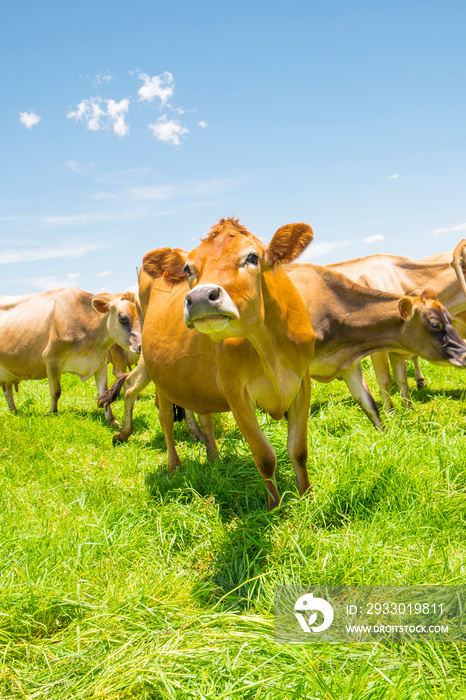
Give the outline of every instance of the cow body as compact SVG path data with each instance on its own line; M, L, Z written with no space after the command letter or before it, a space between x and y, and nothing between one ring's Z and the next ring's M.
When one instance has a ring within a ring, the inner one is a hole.
M57 403L61 392L60 379L62 374L68 372L76 374L84 381L94 375L99 393L107 386L107 352L115 341L133 352L140 351L140 330L133 295L105 294L98 297L76 288L65 288L19 297L0 297L0 381L10 410L16 412L13 396L12 387L23 380L48 378L51 395L51 412L57 412ZM115 419L109 408L105 416L110 423Z
M463 240L453 252L446 252L430 256L422 260L415 260L403 256L379 254L328 265L328 269L341 273L361 285L397 294L418 295L427 286L435 290L439 300L448 310L453 318L453 324L462 336L466 338L466 298L458 271L452 265L455 252L459 256L465 244ZM388 361L388 352L380 352L371 355L382 396L384 405L387 410L393 410L393 405L390 397L391 379ZM408 391L405 358L391 352L390 358L402 398L403 405L411 405ZM424 379L417 363L417 358L413 355L417 386L420 388L425 385Z
M362 358L377 351L392 351L407 356L417 354L436 364L464 367L466 363L466 346L451 324L452 320L447 310L439 303L434 290L424 290L419 297L407 297L367 288L352 282L343 275L328 268L315 265L298 263L284 266L304 301L316 336L315 352L310 365L311 378L324 382L329 382L339 375L345 380L351 392L376 427L382 427L378 410L364 380L358 364Z
M267 247L233 219L222 220L188 257L180 251L164 249L146 254L143 263L143 274L153 278L145 314L142 341L144 370L156 386L160 422L167 442L169 470L180 464L173 440L173 403L198 413L207 438L207 447L212 457L216 454L212 416L216 412L232 411L239 428L249 445L255 462L267 485L269 509L279 504L279 497L275 482L276 455L260 430L254 411L258 405L276 419L288 416L288 451L296 473L299 492L304 493L309 487L307 472L307 421L310 399L309 365L314 349L314 335L306 309L295 287L278 263L294 260L312 239L312 230L306 224L295 224L280 228ZM142 307L148 292L141 288L140 296Z

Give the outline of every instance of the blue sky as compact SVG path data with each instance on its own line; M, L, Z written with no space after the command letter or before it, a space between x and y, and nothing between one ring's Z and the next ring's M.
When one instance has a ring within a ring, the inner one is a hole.
M73 284L89 291L121 291L136 283L136 269L146 251L166 245L191 249L220 217L236 216L255 234L267 240L284 223L304 221L314 226L315 239L303 258L321 264L382 252L399 253L419 258L453 248L466 234L465 84L466 56L464 33L466 10L465 2L282 2L154 1L9 3L2 13L0 48L4 102L0 115L2 139L0 210L0 294L21 294Z

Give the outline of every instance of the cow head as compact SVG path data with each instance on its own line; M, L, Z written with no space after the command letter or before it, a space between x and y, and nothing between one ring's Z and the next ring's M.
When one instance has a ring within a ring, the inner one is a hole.
M102 314L108 314L107 322L107 326L109 337L112 341L125 349L138 354L141 352L141 331L136 307L134 294L128 292L121 295L103 295L92 299L92 305L95 310Z
M405 340L408 347L415 342L418 346L417 351L413 345L413 350L417 355L420 347L422 356L436 364L451 364L458 367L466 367L466 344L452 325L452 318L449 312L438 300L436 292L432 289L425 289L420 296L415 298L405 297L399 300L398 305L401 317L406 321L406 329Z
M268 247L234 219L222 219L190 254L167 248L153 251L144 257L143 269L154 278L164 276L167 284L176 284L186 279L190 288L184 299L184 317L186 326L204 333L216 341L232 337L247 337L262 324L264 317L264 298L262 284L264 273L283 263L290 262L300 255L314 237L311 227L302 223L283 226L276 232Z

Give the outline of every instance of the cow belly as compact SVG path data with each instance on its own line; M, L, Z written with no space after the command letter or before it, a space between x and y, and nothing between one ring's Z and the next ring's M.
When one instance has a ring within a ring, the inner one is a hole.
M33 361L27 361L21 362L20 358L16 358L5 360L2 358L0 361L0 382L10 382L33 379L41 379L46 378L47 375L45 366L43 361L31 362Z
M85 381L95 374L99 368L103 363L105 359L105 353L97 356L88 355L84 356L75 355L66 358L61 365L61 371L64 373L72 373L78 375L82 381Z

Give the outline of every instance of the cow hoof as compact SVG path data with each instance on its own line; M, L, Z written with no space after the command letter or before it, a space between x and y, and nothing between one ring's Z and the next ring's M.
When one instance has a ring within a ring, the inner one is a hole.
M427 388L427 382L424 380L426 379L418 379L420 380L416 380L416 385L418 390L420 390L424 388Z
M116 433L112 438L112 442L113 446L118 446L126 442L128 439L127 437L123 437L120 433Z

